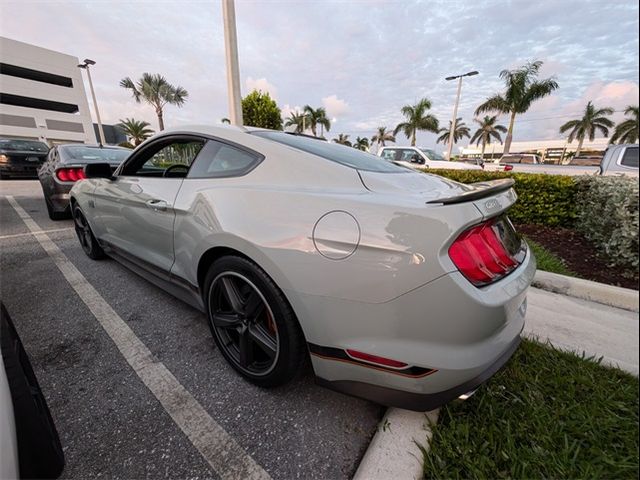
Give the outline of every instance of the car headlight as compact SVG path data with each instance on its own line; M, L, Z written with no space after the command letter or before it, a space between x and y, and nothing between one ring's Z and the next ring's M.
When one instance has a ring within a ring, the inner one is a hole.
M8 162L8 158L7 155L3 154L0 154L0 163L6 163Z

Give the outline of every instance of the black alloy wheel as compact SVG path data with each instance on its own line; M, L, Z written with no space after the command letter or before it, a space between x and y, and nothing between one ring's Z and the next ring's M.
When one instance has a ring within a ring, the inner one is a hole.
M95 260L103 258L105 255L103 250L98 243L93 234L86 218L80 208L76 206L74 210L73 216L76 233L82 248L87 256Z
M305 362L307 354L306 343L300 327L292 310L282 293L268 275L254 263L242 257L226 256L213 263L205 279L204 300L211 329L216 343L221 353L231 366L254 384L265 387L272 387L286 383L299 374Z

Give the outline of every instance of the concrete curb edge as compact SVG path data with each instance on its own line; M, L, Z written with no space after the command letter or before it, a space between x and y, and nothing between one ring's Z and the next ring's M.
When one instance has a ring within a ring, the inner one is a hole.
M532 286L555 293L561 294L635 312L639 312L639 292L634 290L608 285L591 281L538 270L535 275Z
M389 408L382 420L354 476L354 480L386 480L390 479L407 480L417 480L423 478L423 454L417 443L427 450L432 436L430 426L437 422L439 409L429 412L416 412L394 408Z

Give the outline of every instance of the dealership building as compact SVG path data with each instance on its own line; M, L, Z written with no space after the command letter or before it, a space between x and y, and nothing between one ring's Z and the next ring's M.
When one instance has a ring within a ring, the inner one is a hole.
M78 58L65 54L6 38L0 36L0 135L16 138L40 140L52 144L75 142L82 143L97 143L90 113Z

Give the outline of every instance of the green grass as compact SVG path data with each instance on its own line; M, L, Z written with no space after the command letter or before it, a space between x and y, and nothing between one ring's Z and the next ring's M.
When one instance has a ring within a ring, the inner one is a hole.
M441 410L439 422L434 428L429 452L425 454L425 478L638 478L638 378L616 369L605 368L596 361L554 349L536 342L525 340L507 366L466 402L452 402Z
M537 266L539 270L570 276L578 276L573 272L567 268L562 259L561 259L539 244L526 237L526 241L535 255L537 262Z

